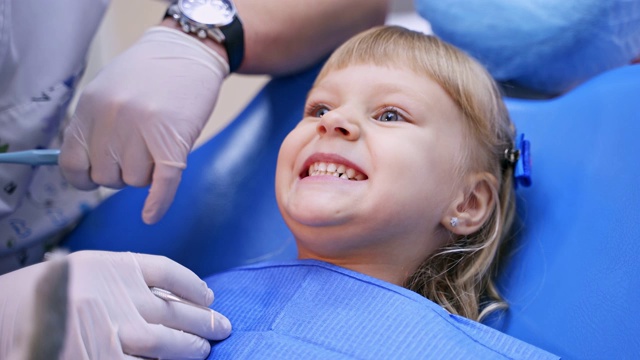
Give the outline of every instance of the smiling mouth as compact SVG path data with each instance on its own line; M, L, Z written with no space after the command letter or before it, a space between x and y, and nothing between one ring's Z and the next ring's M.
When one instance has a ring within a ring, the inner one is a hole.
M354 181L360 181L365 180L368 178L365 174L361 173L354 169L338 163L316 162L309 166L308 170L302 174L302 178L309 176L309 177L327 175L347 180Z

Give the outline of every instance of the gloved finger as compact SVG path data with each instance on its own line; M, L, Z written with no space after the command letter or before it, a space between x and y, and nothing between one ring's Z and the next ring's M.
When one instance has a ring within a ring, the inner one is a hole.
M181 179L183 169L186 168L186 164L182 162L159 161L155 163L152 182L143 210L142 217L144 222L148 224L153 224L160 220L164 215L173 201L176 192Z
M111 188L118 189L125 187L126 185L122 179L122 174L120 166L120 160L118 156L111 147L107 145L102 151L98 150L90 154L91 160L91 178L94 183Z
M227 318L214 310L186 303L162 299L156 297L152 302L156 305L152 307L146 307L140 310L141 315L148 323L161 324L174 329L184 331L211 340L221 340L227 338L231 332L231 324Z
M122 158L121 168L122 174L122 178L126 184L137 187L142 187L150 185L153 168L153 160L147 148L131 144L134 142L130 141L127 145L124 152L127 155Z
M120 341L124 353L134 356L141 356L147 358L172 359L202 359L206 358L210 351L210 345L208 341L195 335L177 330L171 329L162 325L151 324L147 324L142 328L135 326L127 326L120 328L118 333Z
M207 284L189 269L166 257L136 253L128 253L132 255L142 273L144 280L149 287L154 286L164 289L184 299L202 306L208 307L213 301L213 294L212 290L208 288Z
M99 187L91 180L90 173L91 166L90 164L87 143L83 132L79 125L79 121L74 116L65 130L58 163L62 173L66 180L73 186L82 190L91 190Z
M94 182L100 185L117 189L127 186L122 179L121 165L122 161L121 156L122 147L120 142L113 140L121 137L97 132L93 132L98 136L93 136L91 143L89 145L89 154L91 165L91 177ZM111 131L117 131L115 128Z

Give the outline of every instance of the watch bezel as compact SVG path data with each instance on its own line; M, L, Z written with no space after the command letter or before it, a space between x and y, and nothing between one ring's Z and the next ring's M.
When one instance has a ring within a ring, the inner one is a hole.
M178 3L179 12L180 12L182 16L188 19L192 22L205 26L210 27L219 27L228 25L232 23L237 14L237 11L233 2L229 0L215 0L226 4L230 9L228 16L219 16L224 20L217 22L204 22L200 20L196 19L189 15L190 11L184 9L183 3L184 3L190 0L179 0Z

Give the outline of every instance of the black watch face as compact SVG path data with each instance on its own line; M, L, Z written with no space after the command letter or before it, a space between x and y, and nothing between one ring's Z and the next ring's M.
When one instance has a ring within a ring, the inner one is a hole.
M179 3L180 9L183 15L198 23L209 25L223 26L231 23L235 14L235 9L230 0L181 0Z

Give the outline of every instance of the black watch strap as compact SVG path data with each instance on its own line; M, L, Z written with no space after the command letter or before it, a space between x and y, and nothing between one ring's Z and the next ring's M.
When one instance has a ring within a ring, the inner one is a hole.
M235 72L241 65L244 55L244 32L242 24L238 16L234 16L233 20L230 24L220 27L221 32L225 35L225 40L223 44L227 52L229 62L230 72Z
M235 72L240 66L244 57L244 32L242 23L237 15L235 15L231 23L227 25L219 27L220 32L221 31L225 38L222 44L224 47L227 53L229 64L230 72ZM172 17L168 8L163 18Z

